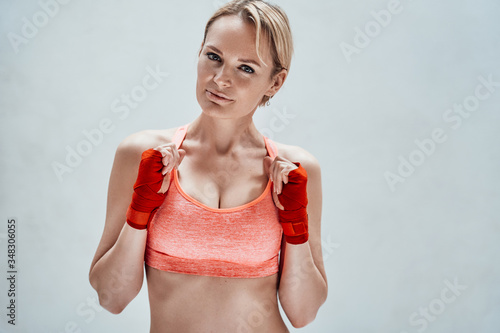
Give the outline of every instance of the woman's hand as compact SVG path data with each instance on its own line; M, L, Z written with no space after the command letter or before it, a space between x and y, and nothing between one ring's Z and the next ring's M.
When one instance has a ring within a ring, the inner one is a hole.
M288 175L292 170L297 169L297 166L288 160L277 155L273 162L273 159L267 155L264 159L264 165L265 171L269 178L273 183L273 199L275 204L279 209L284 210L283 206L278 199L278 195L281 194L283 187L283 183L286 184L288 183Z
M163 168L161 172L164 176L162 185L158 193L166 193L169 187L170 183L170 178L172 169L178 167L186 154L185 150L181 149L177 149L175 143L168 143L155 147L154 149L162 154L162 160Z
M147 229L149 223L165 198L170 182L170 173L172 169L180 164L185 155L185 151L180 149L178 151L174 143L169 143L144 151L141 156L141 160L136 181L134 185L134 192L132 196L132 201L126 213L127 223L132 227L136 229Z
M308 202L307 195L307 174L305 169L297 162L291 162L281 157L277 156L273 161L270 157L266 156L264 160L264 167L266 172L273 183L273 199L276 205L279 209L279 219L282 226L286 242L293 244L300 244L305 243L308 239L308 221L307 206Z

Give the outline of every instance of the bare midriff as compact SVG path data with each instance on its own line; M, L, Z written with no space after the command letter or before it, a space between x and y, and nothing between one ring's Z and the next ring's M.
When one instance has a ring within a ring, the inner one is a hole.
M277 273L267 277L253 278L231 278L185 274L162 271L146 265L146 270L151 316L151 328L150 333L168 333L172 332L195 333L205 332L230 333L285 333L289 332L280 314L277 301Z

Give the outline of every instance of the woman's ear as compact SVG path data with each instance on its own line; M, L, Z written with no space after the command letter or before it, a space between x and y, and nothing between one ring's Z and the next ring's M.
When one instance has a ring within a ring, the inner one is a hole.
M280 89L284 83L286 79L288 73L286 69L283 68L281 71L274 75L274 76L272 80L272 85L266 93L266 95L270 96L274 96Z

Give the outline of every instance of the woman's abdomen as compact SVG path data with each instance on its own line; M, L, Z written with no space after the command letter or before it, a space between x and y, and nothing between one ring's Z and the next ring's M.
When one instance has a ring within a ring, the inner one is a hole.
M277 274L261 278L251 278L247 279L204 276L175 273L162 271L146 265L146 271L151 314L151 333L186 332L214 332L249 333L258 332L263 333L270 332L277 333L288 332L279 312L276 292Z

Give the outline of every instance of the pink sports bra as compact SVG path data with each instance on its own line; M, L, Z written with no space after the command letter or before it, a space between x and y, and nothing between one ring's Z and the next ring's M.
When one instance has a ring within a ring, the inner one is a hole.
M270 179L263 193L253 201L237 207L216 209L203 204L184 192L180 186L176 169L173 169L169 188L166 198L156 213L149 226L145 254L145 261L148 266L165 271L188 274L238 278L252 278L269 276L278 272L278 256L281 244L282 230L278 216L278 209L273 202ZM178 128L172 139L178 149L181 145L190 124L187 124ZM271 159L278 155L274 142L264 136L266 148Z

